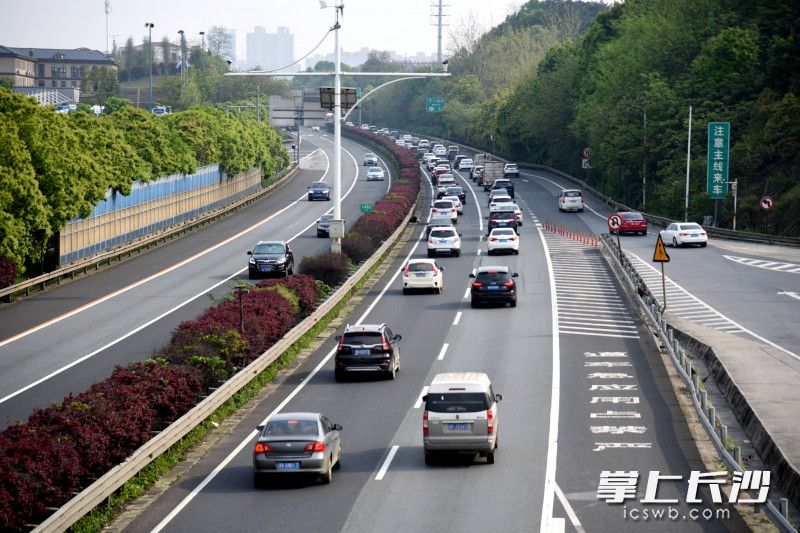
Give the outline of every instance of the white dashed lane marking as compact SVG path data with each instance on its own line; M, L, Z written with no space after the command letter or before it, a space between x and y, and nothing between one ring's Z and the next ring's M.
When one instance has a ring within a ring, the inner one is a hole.
M783 272L796 273L800 273L800 264L781 262L763 260L752 258L748 258L736 256L722 255L727 259L734 262L745 265L759 268Z

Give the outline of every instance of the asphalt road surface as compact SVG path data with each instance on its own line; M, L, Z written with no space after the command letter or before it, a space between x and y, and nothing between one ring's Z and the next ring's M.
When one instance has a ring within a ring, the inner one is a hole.
M194 318L213 303L209 295L219 296L229 291L241 275L246 278L247 252L258 240L289 239L298 265L303 255L320 253L329 247L329 240L316 237L315 222L320 215L332 209L332 202L308 202L305 194L307 185L320 179L333 183L333 137L316 132L304 135L304 148L314 144L319 149L305 155L299 175L278 191L214 224L108 269L0 309L0 422L5 426L27 418L35 408L59 401L66 395L86 390L91 384L108 376L115 366L147 358L168 342L171 333L181 321ZM358 217L360 202L373 202L384 195L392 181L366 182L366 169L361 162L367 148L345 140L342 167L343 215L350 223Z
M336 383L333 377L334 339L329 339L250 415L130 525L129 531L233 531L258 529L269 531L592 531L689 530L738 531L744 527L733 509L729 518L692 520L689 512L718 511L703 491L703 503L691 508L684 504L690 471L704 470L652 341L594 247L541 232L536 222L557 212L552 192L538 182L522 179L517 180L517 198L525 213L519 256L486 256L485 241L486 195L472 189L457 228L464 235L461 258L440 257L445 268L445 293L402 295L399 272L407 257L425 257L426 248L420 232L350 316L348 323L386 323L400 335L401 371L395 381L370 380ZM499 446L495 464L462 456L433 467L425 467L422 446L420 397L437 372L478 371L489 373L495 391L503 394L498 425ZM321 411L343 426L343 461L331 485L323 486L312 480L278 480L264 489L253 488L252 455L256 426L277 411ZM471 309L468 300L469 274L478 265L508 265L518 273L519 306ZM596 496L602 471L639 471L638 492L623 504L610 504ZM642 520L639 510L668 509L666 504L643 504L649 471L683 478L660 480L657 497L675 499L676 524L667 518ZM473 183L458 177L467 188Z

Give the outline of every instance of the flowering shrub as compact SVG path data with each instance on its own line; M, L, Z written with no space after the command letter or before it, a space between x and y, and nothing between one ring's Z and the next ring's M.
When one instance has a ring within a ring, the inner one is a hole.
M45 507L59 507L77 491L123 460L150 438L152 431L161 429L195 405L201 391L199 374L193 368L166 364L150 360L123 368L117 367L110 377L77 396L69 396L58 405L36 410L27 423L9 427L0 434L0 518L0 531L19 530L27 523L38 523L46 516Z
M4 257L0 257L0 288L8 287L14 283L17 275L17 271L15 263L9 259Z

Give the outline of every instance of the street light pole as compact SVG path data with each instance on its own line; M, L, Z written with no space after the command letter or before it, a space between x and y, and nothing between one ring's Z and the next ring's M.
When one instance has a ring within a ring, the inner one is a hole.
M688 131L687 152L686 175L685 203L684 218L684 222L688 221L689 192L690 174L691 141L692 121L692 106L690 103L689 108L689 118Z
M184 30L177 30L180 35L181 57L181 68L180 72L182 85L185 82L185 71L187 58L186 41L184 33Z
M339 30L341 26L339 22L339 17L340 13L343 9L343 5L335 5L336 18L334 27L335 41L335 64L334 87L334 135L335 139L334 186L334 220L341 220L342 215L341 212L341 57L339 41ZM331 252L336 253L341 253L341 237L334 237L331 243Z
M153 26L154 28L154 23L149 23L149 22L144 25L149 29L148 46L149 82L149 107L148 111L152 113L153 105L153 87L152 70L153 54L152 31Z

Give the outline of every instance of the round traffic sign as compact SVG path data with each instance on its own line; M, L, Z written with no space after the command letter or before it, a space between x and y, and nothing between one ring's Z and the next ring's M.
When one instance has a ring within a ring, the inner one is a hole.
M771 196L765 195L760 200L760 205L761 209L765 211L769 211L773 206L774 202L773 198Z
M588 159L589 157L590 148L588 147L584 147L586 148L582 149L582 156L584 159Z
M612 229L617 229L619 228L621 224L621 220L619 216L617 215L611 215L608 220L609 227Z

